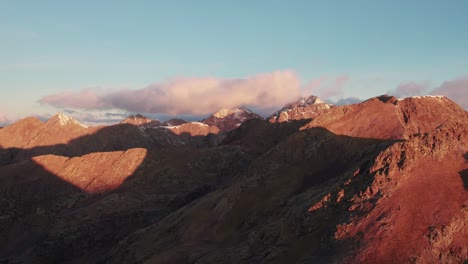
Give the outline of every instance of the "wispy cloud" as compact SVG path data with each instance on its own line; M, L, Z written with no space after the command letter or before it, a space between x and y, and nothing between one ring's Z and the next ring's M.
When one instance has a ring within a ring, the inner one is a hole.
M421 82L408 82L402 83L393 90L387 92L390 94L398 98L421 95L427 93L429 89L429 83L428 81L425 81Z
M344 89L350 80L349 75L342 75L332 78L323 77L319 79L311 81L305 89L306 93L315 95L322 99L339 98L344 96Z
M359 98L355 97L345 97L347 98L342 98L333 103L339 106L343 105L354 104L356 104L362 102L363 100Z
M388 93L397 97L402 98L402 97L415 96L431 94L432 95L442 95L446 96L464 108L468 110L468 75L465 75L450 81L446 81L439 86L431 88L428 81L416 82L407 82L401 84L393 90L388 91Z
M276 71L271 73L260 74L242 79L220 79L211 77L201 78L180 78L160 83L155 83L139 90L124 90L102 93L89 89L76 92L65 92L47 96L38 101L42 104L48 104L56 107L92 110L99 109L120 109L130 112L152 113L176 115L184 114L201 115L213 112L225 107L235 107L241 105L247 105L262 109L280 106L298 98L302 93L299 79L293 71Z
M109 125L118 123L131 114L113 113L109 113L101 111L82 111L78 110L62 109L60 111L82 123L86 125L94 126L99 125ZM39 119L44 122L51 118L56 113L52 114L50 112L45 114L40 114L34 115Z
M89 109L100 109L109 108L107 104L103 100L102 96L98 95L98 91L91 89L86 89L76 92L68 91L52 95L46 96L38 101L42 104L49 104L57 107L64 108Z
M443 84L433 90L430 94L435 95L444 95L448 97L461 106L465 109L468 109L468 75L466 75L450 81L443 82Z

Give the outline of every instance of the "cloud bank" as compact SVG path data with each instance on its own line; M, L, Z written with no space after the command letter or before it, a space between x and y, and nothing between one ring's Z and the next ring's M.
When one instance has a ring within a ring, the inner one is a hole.
M454 80L445 82L441 85L432 91L430 94L435 95L444 95L448 97L465 109L468 109L468 75L466 75L461 77Z
M465 109L468 109L468 75L459 77L453 80L447 81L438 86L434 88L430 89L428 81L420 82L408 82L400 84L396 89L392 91L388 91L388 93L395 96L399 98L411 96L425 95L429 94L434 95L442 95L446 96L458 104Z
M429 88L429 82L425 81L423 82L409 82L401 83L399 86L398 85L394 91L389 91L388 93L398 98L421 95L427 93Z
M139 90L122 90L104 93L99 93L90 89L74 92L65 92L44 97L38 102L61 108L71 108L88 110L121 109L130 112L134 112L177 115L185 114L194 115L202 115L214 112L220 109L245 105L261 109L277 107L294 100L301 96L300 80L293 71L277 71L270 73L261 74L242 79L220 79L211 77L203 78L181 78L160 83L155 83Z
M348 83L350 79L348 75L341 75L331 79L324 77L317 80L311 81L306 88L307 93L315 95L322 99L339 98L344 97L344 88Z
M363 100L359 98L355 97L345 97L347 98L342 98L333 103L339 106L343 105L354 104L356 104L362 102Z

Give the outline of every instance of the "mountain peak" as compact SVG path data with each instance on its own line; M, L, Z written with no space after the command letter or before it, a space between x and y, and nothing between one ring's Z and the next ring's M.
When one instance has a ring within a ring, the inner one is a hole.
M229 131L234 129L240 126L244 122L248 120L253 119L261 118L259 115L254 113L250 110L243 106L239 107L233 108L225 108L218 111L202 121L202 122L211 126L216 126L222 131Z
M238 115L243 113L247 113L248 114L253 112L251 111L245 107L241 106L242 107L230 108L224 108L214 113L213 116L217 117L218 118L224 118L229 115Z
M331 108L331 105L328 104L314 95L311 95L300 98L296 101L287 104L282 108L266 119L271 123L282 122L294 120L306 119L313 118L327 110Z
M69 116L59 112L53 116L48 120L47 120L45 124L49 125L58 124L62 126L69 125L78 125L82 127L86 128L88 127L82 124L78 121Z
M325 104L325 102L314 95L310 95L298 99L297 101L287 104L282 108L282 110L291 109L297 107L305 107L310 105L319 104Z

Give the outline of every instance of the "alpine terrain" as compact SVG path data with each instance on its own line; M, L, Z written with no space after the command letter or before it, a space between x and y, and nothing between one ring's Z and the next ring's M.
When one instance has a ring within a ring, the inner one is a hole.
M408 97L403 99L382 95L357 104L338 106L328 104L312 95L286 105L266 119L246 108L223 109L196 123L174 118L163 123L140 115L130 116L117 125L88 127L61 113L44 122L32 116L0 129L0 263L462 263L468 261L468 112L445 96Z

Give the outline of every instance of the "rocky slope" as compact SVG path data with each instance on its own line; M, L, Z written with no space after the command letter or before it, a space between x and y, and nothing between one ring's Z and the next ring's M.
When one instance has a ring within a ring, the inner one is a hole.
M444 110L453 114L452 120L438 119L448 113L433 116L431 120L416 120L421 131L405 141L401 137L399 127L383 126L381 139L367 138L369 132L361 130L360 122L349 122L347 128L355 136L337 135L322 127L312 127L295 133L253 161L248 170L226 189L218 190L147 228L126 238L105 257L104 261L130 263L145 260L149 262L176 262L215 263L221 261L231 263L374 263L409 262L428 263L432 262L459 263L468 259L468 230L466 210L468 201L466 182L468 143L468 119L465 111L444 98L410 98L398 103L405 113L418 114L405 105L410 101L419 100L420 105L432 104L442 106L437 100L443 100ZM362 112L376 103L385 104L379 97L359 106ZM390 123L391 119L399 116L383 116L380 121L401 126L400 122ZM403 131L413 132L411 122L403 123ZM427 122L445 123L441 126L423 128Z
M295 102L290 103L286 105L281 109L276 112L272 115L267 118L268 121L272 123L281 122L285 122L293 120L310 119L314 118L320 114L325 112L333 106L326 103L315 96L311 95L306 97L301 98Z
M248 109L244 107L238 107L240 108L228 109L222 109L201 121L208 125L218 127L220 131L225 132L230 131L237 128L244 122L251 119L263 119L259 116Z
M443 96L411 97L399 100L391 96L382 96L369 99L359 104L342 106L333 108L325 115L319 115L302 129L309 129L313 127L325 127L334 133L339 134L358 137L375 138L407 139L425 132L434 130L446 123L451 122L463 122L467 117L467 112L451 100Z
M312 119L273 123L258 119L246 121L238 128L229 132L220 144L207 144L209 136L181 137L165 129L140 129L130 124L99 128L84 128L84 136L61 143L64 139L56 139L62 152L41 143L42 136L25 132L42 130L45 124L32 119L27 122L22 121L0 130L0 153L14 150L17 158L21 144L27 143L29 153L20 159L7 159L0 168L0 261L9 263L295 263L462 263L468 259L468 113L446 97L426 97L399 99L381 95L358 104L332 108ZM7 136L17 132L22 136L8 141ZM131 137L139 138L138 144L125 142ZM126 134L116 133L124 126ZM82 129L72 123L72 130ZM164 139L171 143L155 143Z

